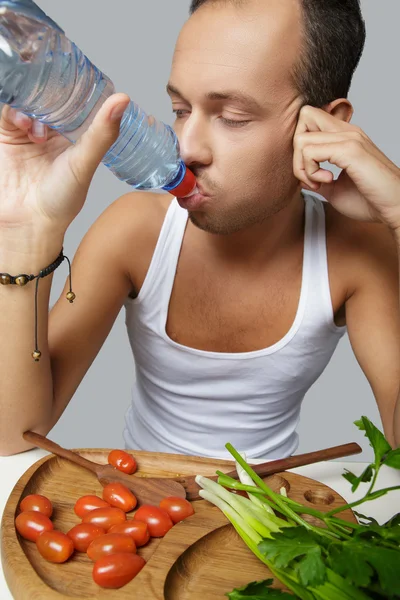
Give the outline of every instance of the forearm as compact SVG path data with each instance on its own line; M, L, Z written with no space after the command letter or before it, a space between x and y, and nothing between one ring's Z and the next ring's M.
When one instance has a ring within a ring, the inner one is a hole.
M0 455L8 455L23 451L31 447L22 439L22 433L30 428L43 432L51 422L53 406L53 386L48 345L48 319L49 303L52 275L40 279L38 293L38 346L42 354L39 362L33 361L35 321L34 310L35 280L22 287L15 285L0 285L0 379L1 383L0 394ZM38 253L31 252L28 243L17 251L0 248L0 272L7 272L13 275L23 273L36 275L39 271L54 261L62 248L62 240L49 242L48 247L42 247Z
M394 414L394 440L395 446L396 448L400 447L400 393L399 395L396 404Z
M394 439L395 447L400 447L400 381L399 384L399 392L396 403L393 418L393 427ZM397 249L399 266L399 312L400 310L400 229L396 229L394 233L395 233L395 237L397 245Z

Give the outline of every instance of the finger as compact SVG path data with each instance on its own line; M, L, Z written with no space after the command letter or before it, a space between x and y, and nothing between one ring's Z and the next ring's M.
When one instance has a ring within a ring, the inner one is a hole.
M78 141L75 146L71 148L70 161L70 165L78 181L87 183L94 173L104 156L112 145L117 139L119 134L121 119L130 102L129 97L125 94L118 93L108 98L99 111L89 128Z
M1 114L1 127L4 131L8 131L12 132L21 129L29 129L31 126L31 119L22 113L19 112L15 109L8 105L4 105Z
M302 168L296 168L294 172L296 177L302 182L314 190L319 189L319 184L324 183L330 184L333 180L333 175L331 171L320 168L320 163L327 161L332 162L325 156L332 155L332 152L337 152L337 148L334 149L331 147L336 146L343 147L343 141L342 143L332 144L309 145L304 148L302 154Z
M314 145L307 146L303 152L305 163L305 168L298 178L302 181L308 182L319 181L324 178L318 171L328 172L323 169L316 169L316 164L328 161L341 169L344 169L356 185L361 184L363 179L370 178L371 169L379 173L382 169L383 164L375 159L377 158L367 151L363 145L354 140L350 140L343 143L338 143Z
M294 143L293 168L295 175L299 178L307 172L314 173L318 173L319 165L316 169L316 164L311 162L306 170L304 154L304 149L310 145L337 143L344 143L350 139L358 139L358 134L355 132L328 133L324 132L306 132L308 133L298 134L294 139ZM320 179L325 182L330 180L329 175L330 171L322 170L315 179ZM308 184L313 182L308 178Z
M2 121L1 126L4 132L14 133L14 137L17 132L23 132L26 134L30 141L37 143L41 143L47 140L49 131L48 127L37 120L34 120L23 113L9 106L4 106L2 113Z
M335 132L341 132L345 131L358 130L356 127L334 116L322 109L309 106L304 106L300 111L295 135L307 132L315 132L322 131L334 133Z
M46 126L44 124L37 120L33 120L31 132L32 137L36 140L40 142L46 141L47 140L47 136L48 130Z
M20 129L24 131L25 131L29 130L32 126L32 119L30 118L26 115L21 112L15 110L15 114L13 116L13 123Z

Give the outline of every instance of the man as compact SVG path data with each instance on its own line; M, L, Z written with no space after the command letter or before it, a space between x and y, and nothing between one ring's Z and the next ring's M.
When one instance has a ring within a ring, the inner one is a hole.
M385 433L392 444L400 445L398 255L400 240L400 171L351 120L353 109L346 96L364 44L364 28L357 0L242 0L194 0L191 17L179 35L168 86L184 161L197 175L200 194L188 200L143 193L127 193L106 210L86 235L72 263L75 302L71 307L62 296L47 318L51 277L44 278L39 300L40 362L36 365L30 356L33 321L29 288L4 287L0 296L0 325L2 333L0 453L11 454L28 448L21 435L28 428L46 434L57 422L106 338L121 307L125 304L127 326L138 374L124 436L128 448L220 456L227 439L250 456L270 458L292 454L297 446L296 427L304 394L323 371L346 327L354 352L375 394ZM76 147L66 149L65 141L6 107L0 124L1 204L0 270L35 273L54 260L60 250L67 227L82 207L94 170L118 133L119 120L128 99L119 93L108 100ZM337 182L319 164L327 160L343 170ZM329 203L322 203L301 190L321 193Z

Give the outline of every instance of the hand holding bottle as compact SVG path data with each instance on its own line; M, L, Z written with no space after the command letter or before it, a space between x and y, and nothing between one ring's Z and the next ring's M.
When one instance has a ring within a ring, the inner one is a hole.
M4 233L9 232L8 238L21 238L35 232L58 236L63 235L67 228L83 207L92 178L103 157L118 137L121 118L130 101L126 94L113 94L102 106L91 125L74 146L66 138L54 131L5 105L2 111L0 123L0 231L4 240Z

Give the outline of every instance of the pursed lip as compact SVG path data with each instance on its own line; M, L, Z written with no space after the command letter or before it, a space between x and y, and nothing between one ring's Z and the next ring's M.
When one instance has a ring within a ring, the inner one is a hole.
M209 200L209 197L200 193L199 193L183 198L178 198L178 201L181 207L187 209L185 210L194 211L199 210L202 205Z
M209 197L209 194L207 193L199 182L196 182L197 188L199 192L200 195L204 197Z

